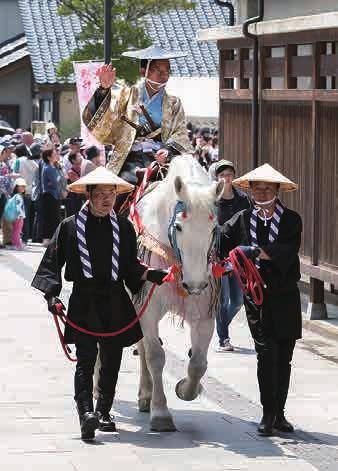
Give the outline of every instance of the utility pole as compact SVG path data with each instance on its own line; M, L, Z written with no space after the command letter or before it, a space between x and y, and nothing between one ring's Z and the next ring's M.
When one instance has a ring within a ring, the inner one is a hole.
M105 64L109 64L111 62L112 52L112 31L111 27L112 19L112 0L105 0L104 7L104 58Z

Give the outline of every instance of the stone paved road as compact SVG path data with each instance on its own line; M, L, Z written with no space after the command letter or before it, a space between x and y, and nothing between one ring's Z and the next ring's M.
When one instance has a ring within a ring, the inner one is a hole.
M179 432L166 434L150 433L147 415L138 413L135 400L137 391L137 359L132 356L130 349L126 350L120 377L116 407L118 434L98 434L94 445L83 444L79 438L78 424L74 408L72 385L73 365L66 361L57 343L53 325L40 294L31 290L29 284L42 253L42 248L32 247L26 253L0 251L0 350L1 360L0 431L0 471L25 470L91 471L100 465L114 470L122 467L139 471L225 471L230 470L271 471L293 470L302 471L337 471L338 467L338 346L334 343L308 332L298 345L295 357L295 367L288 409L289 416L297 425L297 433L291 438L283 436L266 439L256 436L256 423L260 417L255 372L255 356L243 315L238 316L232 329L232 338L237 347L236 352L222 355L210 350L208 374L204 381L205 391L201 398L191 403L179 402L174 393L174 384L183 376L189 345L187 334L169 319L163 321L161 333L167 352L166 385L169 401Z

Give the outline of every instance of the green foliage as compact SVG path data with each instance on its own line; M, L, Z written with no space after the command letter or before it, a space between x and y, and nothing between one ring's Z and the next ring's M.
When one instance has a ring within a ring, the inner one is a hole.
M112 15L112 43L113 59L117 59L113 64L117 69L119 78L123 78L130 83L137 79L139 64L127 58L121 58L121 53L132 48L139 49L147 47L153 42L146 32L146 16L150 14L154 15L159 14L173 8L194 8L194 0L113 0ZM72 61L102 59L104 55L103 37L104 33L104 0L59 0L58 14L66 16L75 14L80 18L82 25L82 30L77 39L79 46L70 57L60 62L58 69L58 75L61 80L66 80L72 72Z

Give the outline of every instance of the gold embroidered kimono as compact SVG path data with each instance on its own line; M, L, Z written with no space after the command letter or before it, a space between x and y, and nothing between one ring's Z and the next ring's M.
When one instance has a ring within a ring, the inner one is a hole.
M113 144L113 155L107 166L111 170L118 175L131 149L136 137L136 130L126 122L120 119L123 115L135 123L139 124L139 115L134 106L141 103L145 84L141 82L130 87L126 86L116 92L113 88L109 91L98 108L96 109L94 95L83 112L83 121L89 130L99 142L106 145ZM161 139L164 146L170 146L180 153L193 151L188 137L183 107L179 98L169 95L164 89L162 111Z

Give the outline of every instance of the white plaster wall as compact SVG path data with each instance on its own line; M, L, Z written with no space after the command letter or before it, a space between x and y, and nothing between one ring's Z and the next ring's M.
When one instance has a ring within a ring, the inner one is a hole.
M69 137L76 136L80 135L80 117L78 100L76 90L72 91L62 91L60 95L59 104L59 120L60 118L59 126L62 137L65 139Z
M265 0L265 13L264 20L299 16L310 15L334 11L338 11L338 0L269 0Z
M264 20L267 20L283 18L299 16L303 16L316 14L334 11L338 11L338 0L265 0L265 9ZM257 0L238 0L238 23L242 23L246 18L257 15Z
M19 105L19 126L23 128L29 128L32 120L32 115L31 70L29 65L20 68L14 72L0 77L0 105Z
M219 108L219 82L218 78L207 78L171 77L168 83L167 88L168 92L180 98L184 108L187 119L188 120L195 117L218 118Z
M21 17L18 8L18 4L17 0L0 0L0 43L5 41L19 34L24 32L23 26L21 21Z

